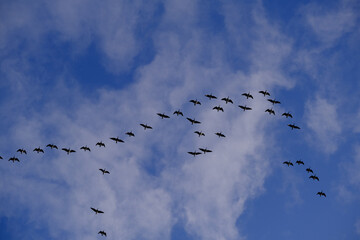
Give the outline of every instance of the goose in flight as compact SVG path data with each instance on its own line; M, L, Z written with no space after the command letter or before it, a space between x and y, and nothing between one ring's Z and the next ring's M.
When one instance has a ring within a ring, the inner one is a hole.
M163 113L158 113L156 114L161 117L161 119L167 118L171 118L169 116Z
M293 166L293 163L290 161L284 161L283 164L286 164L288 166Z
M202 105L201 104L197 99L195 100L191 99L193 100L188 101L194 104L194 106L198 105Z
M286 112L281 115L287 117L285 118L291 117L289 118L293 118L292 114L289 113L291 112Z
M268 96L270 96L270 94L266 89L265 91L262 90L258 92L264 95L265 98L266 94Z
M316 175L312 175L308 178L312 178L311 179L319 181L319 179Z
M248 98L252 98L253 100L253 96L249 93L251 92L247 93L243 93L242 95L246 97L248 100Z
M213 94L206 94L208 95L204 95L211 100L212 99L217 99L217 97L212 95Z
M8 159L10 160L7 161L13 161L13 164L15 161L20 162L20 160L16 157L15 156Z
M58 147L54 144L49 144L45 147L50 147L52 149L58 149Z
M321 197L322 196L326 197L326 194L323 192L321 191L316 194L319 195Z
M215 134L220 138L221 137L225 137L225 135L220 132L216 132Z
M148 129L152 129L152 127L148 125L144 124L140 124L143 128L144 126L144 130Z
M69 155L71 153L77 152L76 151L69 148L62 148L63 152L64 151Z
M193 151L195 152L188 152L189 154L194 156L195 157L197 155L203 154L200 152Z
M245 106L241 105L237 105L242 109L244 110L242 111L251 110L253 109L249 107L248 108L245 104Z
M89 151L90 152L91 151L89 147L85 146L83 146L79 149L84 150L84 152Z
M288 124L288 126L292 129L290 130L296 129L300 129L300 127L299 127L294 124Z
M270 116L271 114L275 115L275 111L271 108L272 109L267 109L264 111L269 113Z
M98 214L103 213L105 213L103 211L96 209L92 207L91 206L91 211L92 209L95 213L96 214L100 213Z
M134 133L130 131L131 132L126 132L126 134L130 137L135 137L135 134Z
M125 142L121 139L119 139L119 137L114 138L116 137L114 137L109 138L114 141L116 142L114 143L118 143L119 142L123 143Z
M97 141L96 146L102 147L105 147L105 144L101 141L99 142L98 143Z
M106 238L107 235L105 231L103 230L101 231L100 231L97 233L102 235L100 236L105 236Z
M233 104L233 102L229 97L229 96L226 98L222 98L221 100L225 101L226 104L230 102L231 103Z
M194 133L198 134L199 138L201 136L205 136L205 134L201 131L195 131Z
M44 153L44 150L39 147L37 148L36 148L32 151L36 151L37 153L41 153L39 152Z
M27 154L26 150L22 149L19 149L16 151L21 153L19 154Z
M309 174L310 172L313 173L313 170L311 168L307 168L306 170Z
M278 101L274 99L266 99L274 105L275 104L280 104L280 101Z
M206 148L199 148L200 152L201 151L205 154L213 151Z
M104 176L105 173L110 174L110 172L105 169L100 169L102 168L98 169L101 171Z
M300 165L304 165L304 162L300 160L298 160L297 159L296 164Z
M187 118L188 121L190 121L192 125L195 124L200 124L201 122L194 119L196 118L193 119Z
M172 114L176 114L178 117L179 115L183 116L183 113L179 110L176 111Z
M221 107L219 106L221 105L213 107L213 110L217 110L217 112L221 111L224 112L224 109Z

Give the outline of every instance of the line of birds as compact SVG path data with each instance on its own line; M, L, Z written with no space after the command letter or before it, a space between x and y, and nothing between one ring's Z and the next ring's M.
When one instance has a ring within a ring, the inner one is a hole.
M205 148L197 148L201 151L189 151L188 154L195 156L202 154L211 153L212 150ZM196 124L200 124L202 123L194 118L186 117L186 118L192 125ZM123 143L126 142L118 137L110 137L110 139L116 143ZM77 151L70 148L61 148L61 150L65 151L68 155ZM234 104L233 100L228 97L220 99L227 104L229 103ZM40 147L33 148L33 152L40 153L44 153L44 149ZM194 106L201 105L201 102L196 99L191 99L189 102L193 103ZM253 109L245 105L238 105L243 111L248 111ZM96 208L92 207L90 209L96 213L94 214L102 214L105 212ZM175 111L174 110L173 115L180 116L184 116L183 112L179 109ZM273 105L280 104L280 101L273 99L266 99ZM156 113L162 119L167 119L171 117L163 113ZM255 99L249 92L241 94L248 99ZM151 126L143 123L139 125L145 129L143 130L153 129ZM224 112L224 109L219 105L214 107L213 106L213 110ZM270 114L268 115L275 115L275 111L271 108L269 108L264 111ZM81 147L80 146L80 150L91 152L91 149L86 145ZM57 145L53 144L49 144L45 147L52 149L59 149ZM267 90L258 92L265 97L271 95ZM197 130L193 132L200 137L205 136L205 133ZM286 112L281 115L287 118L293 118L290 112ZM287 124L292 130L301 128L294 124ZM22 148L15 151L21 154L27 154L27 151ZM14 161L20 162L20 160L15 156L9 158L9 161L16 162ZM99 168L103 175L111 173L104 168ZM210 100L218 98L211 94L204 95ZM225 138L226 136L221 132L214 133L220 138ZM105 147L105 143L101 141L94 145L100 147ZM130 137L135 137L135 134L131 131L124 133ZM102 230L97 233L103 236L107 236L106 232ZM283 162L288 166L293 166L293 162L288 161ZM314 180L320 180L316 175L311 175L310 178ZM322 191L317 193L318 195L327 197ZM304 165L305 164L299 160L295 162L299 165ZM305 171L313 173L313 172L309 167ZM1 157L0 155L0 159L4 159Z

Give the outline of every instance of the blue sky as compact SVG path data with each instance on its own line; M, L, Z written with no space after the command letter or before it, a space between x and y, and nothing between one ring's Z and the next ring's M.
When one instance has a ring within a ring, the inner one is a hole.
M355 0L323 1L110 1L2 1L0 5L0 108L1 112L0 165L0 239L103 239L97 232L105 229L109 239L204 239L208 240L267 239L360 239L360 146L359 137L360 103L358 99L360 71L360 53L359 2ZM282 104L273 106L257 91L267 89ZM45 147L49 143L77 150L69 156L61 150L51 150ZM220 98L229 97L235 101L233 105L205 98L209 92ZM186 153L204 146L214 152L193 157ZM305 166L286 167L282 162L303 159ZM310 166L319 178L320 182L312 182L305 170ZM191 125L185 117L201 120L201 125ZM118 136L126 142L116 144L108 138ZM37 154L31 150L39 146L45 149L45 154ZM236 105L249 105L253 110L244 112ZM139 123L150 124L154 129L144 131ZM89 208L99 208L106 213L95 215ZM280 115L289 110L294 119L286 119ZM178 109L184 111L184 118L171 114ZM301 130L290 130L288 123L300 125ZM273 107L277 115L271 116L263 111ZM192 106L189 99L198 99L202 106ZM161 119L155 113L167 113L171 119ZM91 148L91 153L79 151L84 144ZM251 92L255 99L246 99L241 93ZM103 176L98 168L106 168L111 174ZM220 104L225 112L217 112L211 109ZM19 148L27 149L27 156L15 152ZM105 149L94 146L100 140L106 144ZM20 163L7 161L14 155L20 159ZM201 129L206 135L199 138L194 132ZM227 136L222 139L213 134L221 131ZM327 194L326 199L315 194L321 190ZM136 135L133 139L124 134L132 130Z

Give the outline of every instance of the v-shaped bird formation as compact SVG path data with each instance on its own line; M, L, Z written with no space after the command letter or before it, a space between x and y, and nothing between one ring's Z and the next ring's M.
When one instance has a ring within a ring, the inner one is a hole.
M194 157L203 154L209 154L213 152L212 150L205 147L191 150L186 152ZM222 101L226 104L230 103L234 105L234 101L229 96L221 98L221 100L217 100L218 98L211 93L204 96L209 99L207 101ZM314 174L313 170L308 166L305 171L310 174L309 179L315 181L319 181L319 177ZM197 120L193 117L185 117L184 119L188 120L192 125L196 125L201 124L201 121ZM75 153L77 151L69 147L60 148L68 155ZM201 106L201 102L196 98L188 101L193 104L193 106L197 108ZM110 137L109 139L116 143L125 143L125 141L118 136L116 137ZM252 110L252 107L245 105L237 105L243 112ZM156 113L162 120L172 118L164 112L162 113ZM270 93L266 90L262 90L257 93L264 95L260 98L270 97ZM246 101L255 98L250 92L240 94L248 99ZM274 99L268 98L267 101L271 103L271 106L275 106L276 104L280 104L280 101ZM211 108L219 112L224 112L224 108L219 104ZM298 130L301 128L294 123L289 123L288 125L291 130ZM59 149L57 145L51 143L46 145L46 148L53 150ZM104 211L94 207L89 208L96 214L104 214ZM143 123L138 124L145 130L149 130L153 129L150 125ZM267 108L264 112L270 115L275 115L275 110L272 108ZM197 137L204 137L209 135L199 130L193 132L199 136ZM183 117L184 113L179 109L172 113L178 117ZM37 154L44 153L44 150L40 146L33 149ZM94 145L100 148L105 148L105 142L99 141ZM91 152L91 148L86 145L79 148L85 152ZM19 158L14 155L7 160L14 162L20 162ZM20 154L20 155L27 154L27 151L23 148L19 148L16 152ZM281 114L287 119L293 117L289 111ZM226 138L225 134L221 132L215 132L214 134L220 138ZM102 175L109 174L111 172L103 168L99 168L99 171L101 171ZM291 161L285 161L282 163L288 167L295 166ZM124 133L129 137L135 137L135 134L131 131ZM101 236L107 237L107 234L103 229L98 232ZM321 190L315 194L321 196L326 197L326 194ZM299 166L301 165L305 165L302 160L297 160L295 163ZM0 159L4 159L1 155Z

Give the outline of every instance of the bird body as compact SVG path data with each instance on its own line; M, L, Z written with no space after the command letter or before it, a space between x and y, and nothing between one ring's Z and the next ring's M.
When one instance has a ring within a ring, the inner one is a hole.
M206 94L208 95L204 95L211 100L212 99L217 99L217 97L212 95L213 94Z
M284 161L283 164L286 164L288 166L293 166L293 163L290 161Z
M271 108L272 109L267 109L264 111L269 113L270 116L271 114L275 115L275 111Z
M194 104L194 106L198 105L202 105L201 104L197 99L195 100L191 99L193 100L188 101Z
M291 112L286 112L281 115L287 117L285 118L291 117L289 118L293 118L292 114L289 113Z
M319 181L319 179L316 175L312 175L308 178Z
M126 132L126 134L130 137L135 137L135 134L134 133L130 131L131 132Z
M280 104L280 101L278 101L274 99L266 99L274 105L275 104Z
M105 169L100 169L102 168L98 169L103 173L104 176L105 173L110 174L110 172Z
M298 160L295 162L299 165L302 165L300 164L304 165L304 162L300 160Z
M62 148L63 152L64 151L69 155L71 153L77 152L76 151L69 148Z
M189 154L194 156L195 157L197 155L203 154L200 152L193 151L195 152L188 152Z
M201 131L195 131L194 133L198 134L199 138L201 136L205 136L205 134Z
M306 170L309 174L310 172L313 173L313 170L311 168L307 168Z
M45 147L50 147L52 149L58 149L58 147L54 144L49 144Z
M44 153L44 150L39 147L37 148L36 148L32 151L36 151L37 153L41 153L39 152Z
M176 114L178 117L179 115L183 116L183 113L179 110L176 111L172 114Z
M105 144L101 141L99 142L98 143L97 141L96 146L102 147L105 147Z
M253 96L249 93L251 92L247 93L243 93L242 95L246 97L248 100L248 98L252 98L253 100Z
M192 126L194 124L199 124L202 122L195 120L195 117L194 119L188 118L186 119L191 122Z
M161 117L161 119L167 118L171 118L169 116L163 113L158 113L156 114Z
M226 104L230 102L231 103L233 104L233 102L229 97L229 96L226 98L222 98L221 100L225 101Z
M242 111L251 110L253 109L249 107L248 107L245 105L246 106L240 105L238 106L242 109L244 110Z
M26 150L22 149L19 149L16 151L21 153L19 154L27 154Z
M322 196L326 197L326 194L323 192L321 191L316 194L319 195L321 197Z
M13 161L13 164L15 161L20 162L20 160L16 157L15 156L8 159L10 160L7 161Z
M106 232L102 230L103 231L100 231L97 233L102 235L100 236L105 236L106 237L107 236Z
M91 206L91 211L92 209L95 213L96 214L101 213L105 213L103 211L96 209L92 207Z
M140 124L143 128L144 126L144 130L148 129L152 129L152 127L148 125L144 124Z
M266 94L268 96L270 96L270 93L266 91L268 90L263 91L264 90L262 90L258 92L264 95L265 98Z
M89 151L90 152L91 151L89 147L85 146L83 146L79 149L84 150L84 152Z
M200 152L201 151L205 154L213 151L206 148L199 148Z
M220 132L216 132L215 134L220 138L221 137L225 137L225 135Z
M292 129L290 130L296 129L300 129L300 127L299 127L294 124L288 124L288 126Z
M114 143L118 143L119 142L123 143L125 142L121 139L119 139L119 137L114 138L116 137L114 137L109 138L114 141L116 142Z
M217 110L217 112L221 111L224 112L224 109L221 107L219 106L221 105L213 107L213 110Z

